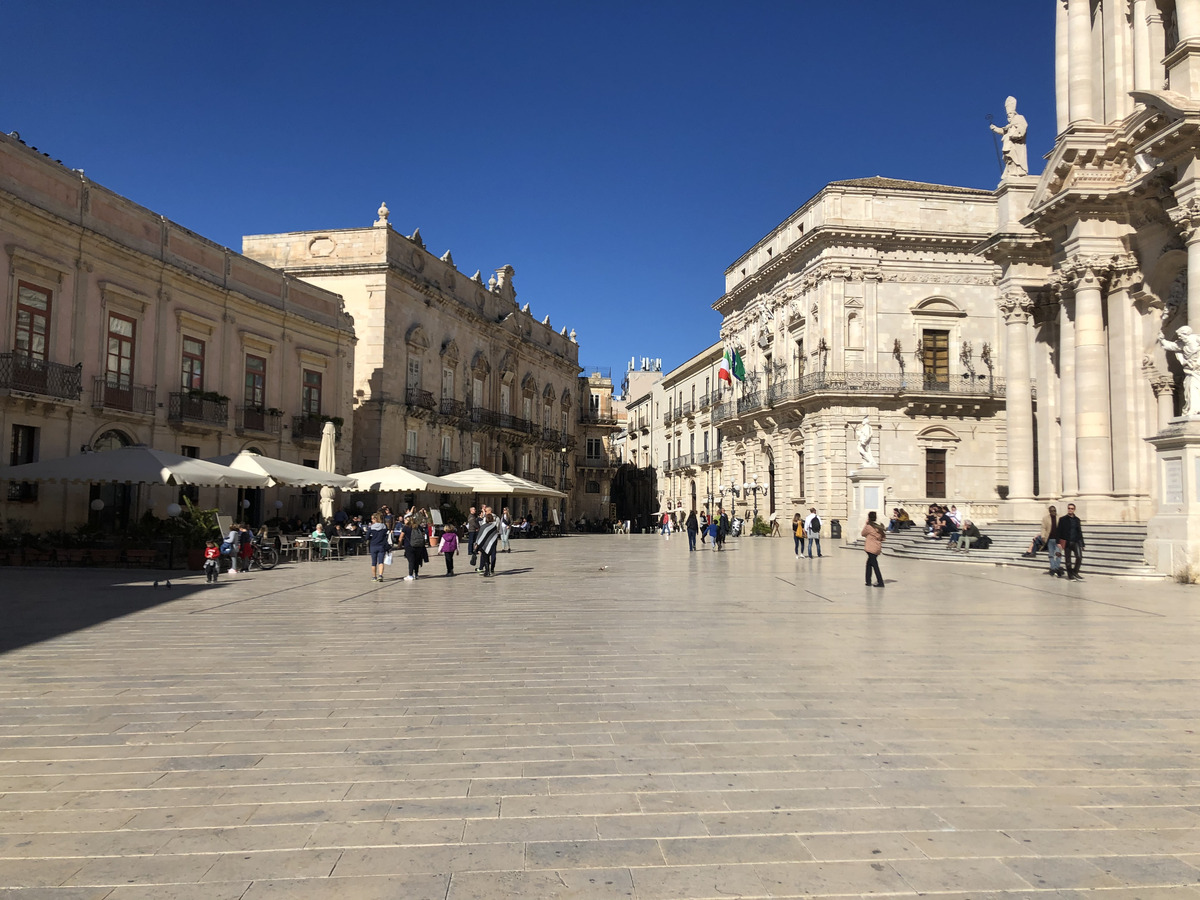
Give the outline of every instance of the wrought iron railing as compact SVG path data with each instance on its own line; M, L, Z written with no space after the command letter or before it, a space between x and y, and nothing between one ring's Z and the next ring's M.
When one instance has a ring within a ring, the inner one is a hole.
M556 476L550 475L543 475L540 482L545 486L554 489L558 489L559 480Z
M292 417L292 441L321 441L325 420L318 416L303 415ZM340 430L337 434L337 438L340 439Z
M283 414L279 412L275 412L259 407L240 406L237 411L238 430L255 432L263 434L276 435L281 434Z
M585 413L581 414L580 420L582 424L605 425L615 425L617 421L615 415L608 413L602 413L594 411L590 411Z
M717 395L709 393L704 393L700 398L696 405L697 412L708 408L714 402Z
M599 455L578 455L576 458L576 464L577 468L617 468L622 464L618 457L606 454Z
M406 388L406 406L433 411L437 409L438 405L432 392L412 387Z
M687 401L682 404L679 410L680 417L686 417L692 414L694 405L691 401Z
M198 394L187 392L170 392L168 402L168 421L175 423L193 423L221 427L225 427L228 422L228 399L214 399Z
M469 408L465 402L448 398L441 398L439 409L440 414L460 418L466 418L469 414Z
M732 402L727 402L716 405L713 409L712 416L712 423L715 424L734 418L736 414L736 405Z
M765 394L761 391L750 391L737 398L736 405L738 413L741 414L752 411L761 407L765 404Z
M406 468L422 472L428 472L429 469L426 457L405 453L407 454L403 454L401 464Z
M155 392L153 388L129 384L122 384L105 376L94 377L92 404L93 408L103 408L147 415L153 415L155 408Z
M440 477L454 472L459 471L459 464L456 460L444 458L438 460L437 473Z
M82 371L80 367L48 362L30 357L20 352L0 353L0 388L43 395L61 399L78 400L82 392Z

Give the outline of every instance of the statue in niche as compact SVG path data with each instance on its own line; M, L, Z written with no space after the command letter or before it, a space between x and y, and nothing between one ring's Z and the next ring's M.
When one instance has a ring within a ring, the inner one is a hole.
M1178 328L1176 332L1176 341L1169 341L1161 331L1156 341L1163 349L1174 353L1184 372L1184 391L1182 416L1200 415L1200 336L1193 332L1191 328L1185 325Z
M858 444L858 450L863 468L874 468L878 466L871 450L871 443L873 436L873 429L869 422L868 416L864 416L861 422L857 427L855 433Z
M1002 136L1002 152L1004 163L1002 179L1028 175L1027 146L1026 148L1027 120L1017 112L1017 100L1010 95L1005 102L1008 124L1002 127L993 124L989 126L992 131Z

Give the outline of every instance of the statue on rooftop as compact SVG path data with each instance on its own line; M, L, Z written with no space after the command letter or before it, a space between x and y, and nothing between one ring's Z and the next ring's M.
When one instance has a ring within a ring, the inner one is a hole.
M1029 175L1028 166L1026 140L1027 130L1027 120L1017 112L1017 100L1010 95L1005 102L1008 124L1002 127L993 124L989 126L992 131L1002 136L1002 150L1004 165L1003 178Z

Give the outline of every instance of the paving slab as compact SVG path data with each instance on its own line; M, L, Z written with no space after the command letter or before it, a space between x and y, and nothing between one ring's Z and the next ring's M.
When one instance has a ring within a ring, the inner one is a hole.
M373 583L365 560L291 564L213 585L179 572L168 592L144 572L4 568L0 618L6 625L0 662L0 897L104 900L470 898L895 897L1196 900L1200 890L1200 592L1175 583L1061 582L1027 569L994 569L884 556L885 589L863 588L863 553L835 548L818 564L795 559L784 540L740 538L718 554L649 536L584 536L524 542L490 580L469 573Z

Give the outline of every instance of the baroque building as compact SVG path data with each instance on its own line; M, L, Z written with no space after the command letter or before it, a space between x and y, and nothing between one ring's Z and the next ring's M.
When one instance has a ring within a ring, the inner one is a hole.
M575 462L576 482L570 507L572 518L583 518L592 524L615 517L611 502L613 475L620 464L613 440L622 427L619 404L614 403L614 388L610 370L593 368L580 375L580 428Z
M903 505L912 510L932 501L953 500L984 520L995 516L998 502L1006 493L1005 385L998 351L1001 334L996 305L996 266L971 251L995 229L996 200L988 191L873 177L830 183L725 270L725 293L713 306L723 316L720 347L738 351L747 376L711 410L710 427L719 428L722 480L734 496L750 484L754 497L740 497L741 513L754 506L785 518L814 506L828 519L844 519Z
M448 250L440 258L428 250L418 230L408 237L391 227L386 206L382 206L372 227L246 236L242 251L251 258L342 296L357 325L359 338L355 347L352 466L356 471L394 464L439 475L477 466L535 481L568 493L575 489L571 455L578 445L580 420L578 347L574 332L553 329L548 316L538 322L528 306L517 305L512 266L501 267L484 283L480 271L469 277L459 272ZM516 497L514 513L548 520L550 508L566 514L565 503Z
M1188 398L1200 360L1200 342L1188 334L1200 328L1200 0L1058 0L1056 35L1057 139L1041 177L1008 172L997 190L1000 226L979 250L1000 266L1000 306L1006 321L1005 365L1009 376L1009 516L1027 520L1041 514L1047 501L1072 500L1086 522L1149 523L1147 562L1170 574L1196 562L1200 541L1196 416L1200 411Z
M16 135L0 135L0 241L7 267L0 291L4 330L0 343L0 431L9 442L8 465L139 443L200 459L250 449L291 462L316 464L323 420L331 419L340 425L339 463L349 464L354 325L339 296L278 272L216 244L98 184L25 145ZM140 511L152 508L161 516L180 493L178 488L107 485L84 489L59 485L9 484L0 499L0 519L20 521L32 529L67 529L89 519L102 526L121 527ZM264 510L264 491L202 488L183 491L202 506L246 504L247 518L258 522L277 513L275 505ZM270 488L270 497L285 515L315 508L315 495Z

